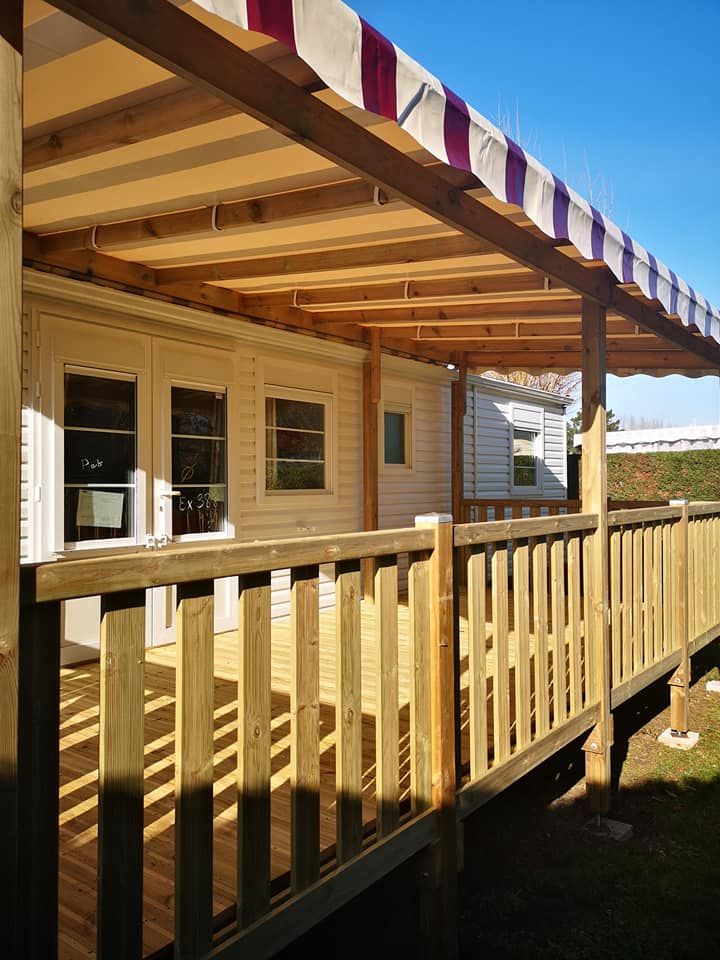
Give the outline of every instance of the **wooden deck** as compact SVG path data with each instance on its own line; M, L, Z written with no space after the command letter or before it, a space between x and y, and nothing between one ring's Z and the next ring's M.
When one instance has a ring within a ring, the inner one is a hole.
M95 663L61 670L60 957L70 959L95 956L99 665ZM173 922L175 644L146 650L145 693L145 850L144 873L144 949L147 956L172 940ZM214 893L216 914L231 907L235 901L237 681L237 634L231 631L215 637L215 752ZM288 622L272 622L272 876L281 887L290 866L290 801L289 776L290 713L290 631ZM335 610L321 611L320 632L321 847L330 859L335 841ZM375 814L375 617L372 603L362 603L363 770L364 822L371 827ZM398 608L399 680L400 705L399 726L402 797L409 796L409 683L408 606L402 602ZM461 689L467 688L467 624L461 617ZM493 653L488 649L488 676L493 674ZM510 636L510 665L514 661Z

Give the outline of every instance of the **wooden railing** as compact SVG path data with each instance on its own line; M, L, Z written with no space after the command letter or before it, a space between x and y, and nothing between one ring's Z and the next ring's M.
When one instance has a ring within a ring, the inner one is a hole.
M507 519L518 519L526 517L554 516L580 512L581 504L578 499L551 499L514 497L516 498L471 498L463 500L463 511L462 522L468 523ZM608 510L635 509L664 505L667 501L626 501L609 499Z
M254 957L270 955L321 917L438 837L441 799L433 794L434 766L443 750L433 748L436 703L452 703L452 673L446 693L432 688L439 675L432 644L438 628L438 603L431 591L441 570L452 573L450 537L444 558L439 556L438 526L188 550L174 550L45 564L24 570L21 678L26 733L21 741L22 788L31 799L21 841L34 917L43 919L43 942L31 956L57 957L58 795L60 602L101 595L97 894L97 956L129 959L142 957L143 891L144 678L146 590L150 587L177 585L177 639L175 731L175 955L190 958L231 954L241 947ZM238 906L223 946L214 946L213 885L214 661L213 611L215 577L239 577L237 788L237 850ZM290 882L287 891L271 898L271 571L291 569L290 780ZM319 626L319 564L335 565L337 623L335 719L336 775L336 848L334 861L321 867L320 819ZM361 561L372 557L375 569L375 713L376 815L374 825L363 821L363 716L361 680ZM409 575L410 772L408 804L401 804L398 675L398 554L407 555ZM282 922L271 927L261 922L282 909ZM374 848L383 855L367 860Z
M50 563L23 569L20 659L20 747L22 898L32 957L55 958L58 926L59 664L62 601L101 595L97 889L97 957L133 960L142 957L146 590L157 586L177 586L177 629L175 717L175 954L182 957L270 956L340 905L421 850L434 850L424 908L452 923L456 844L454 825L532 768L597 724L602 694L615 706L671 671L671 724L686 731L690 655L720 634L720 502L620 510L609 513L609 689L598 687L600 650L589 611L604 607L590 565L599 518L590 514L557 514L452 525L449 517L421 518L416 528L284 541L157 551ZM237 690L237 905L221 915L213 914L214 579L239 578ZM273 742L271 572L290 569L289 876L285 884L272 876ZM335 845L329 852L321 837L319 565L334 564L336 630L334 648ZM363 706L366 680L374 686L374 817L364 814ZM362 562L374 576L374 668L362 670ZM408 563L406 695L399 696L398 555ZM407 790L400 774L404 763L409 767Z
M455 527L456 562L467 566L467 660L459 670L468 672L467 703L461 703L461 714L467 730L467 751L460 754L468 779L457 798L463 815L475 809L522 774L594 724L597 709L588 696L586 619L584 607L591 600L582 585L587 582L585 538L597 528L598 518L594 515L575 514L461 525Z

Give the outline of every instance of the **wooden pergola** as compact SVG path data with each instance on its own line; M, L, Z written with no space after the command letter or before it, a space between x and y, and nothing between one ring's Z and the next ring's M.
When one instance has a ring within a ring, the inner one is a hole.
M0 623L0 821L12 823L17 710L17 662L22 268L31 268L214 312L232 324L261 323L312 336L366 345L364 502L366 530L377 527L377 416L380 358L383 351L456 367L461 371L453 396L454 503L461 501L462 426L465 372L490 370L575 371L583 372L584 454L595 469L584 471L583 511L601 518L593 540L594 596L606 598L594 612L597 636L607 635L607 498L605 460L605 373L699 376L720 371L720 345L613 275L605 262L585 259L573 245L543 235L521 208L497 200L477 178L437 160L398 125L344 102L294 53L277 40L237 28L186 2L111 0L7 0L0 13L0 438L3 468L0 478L0 579L3 589ZM608 808L611 705L605 698L588 761L588 781L597 810ZM599 666L598 691L608 691L606 658ZM23 91L23 13L26 77Z

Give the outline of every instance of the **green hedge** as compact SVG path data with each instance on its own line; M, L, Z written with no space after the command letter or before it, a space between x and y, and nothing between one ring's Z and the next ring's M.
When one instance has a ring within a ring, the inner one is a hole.
M662 500L680 498L720 501L720 450L697 450L678 452L663 452L643 454L608 454L608 494L611 499L624 500Z

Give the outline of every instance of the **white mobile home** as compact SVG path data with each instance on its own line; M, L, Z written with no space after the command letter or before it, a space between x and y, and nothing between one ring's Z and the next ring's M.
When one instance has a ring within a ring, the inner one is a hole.
M22 560L36 562L73 555L99 555L171 545L263 540L363 530L362 348L265 327L28 270L25 287ZM458 376L446 366L383 355L379 417L378 527L408 527L419 512L451 510L451 381ZM482 376L468 376L465 424L465 497L565 497L565 398ZM95 656L99 643L100 599L90 598L65 604L63 663ZM154 645L174 639L174 588L160 587L148 605L148 635ZM219 581L216 590L216 631L235 628L237 581ZM273 616L284 617L289 611L289 576L277 571L273 581ZM331 568L321 579L321 605L335 602Z

